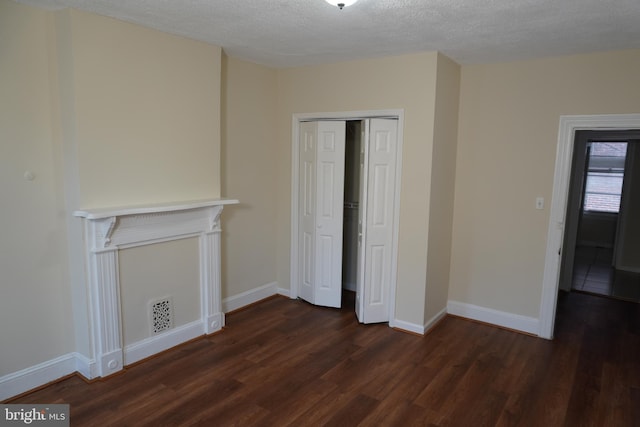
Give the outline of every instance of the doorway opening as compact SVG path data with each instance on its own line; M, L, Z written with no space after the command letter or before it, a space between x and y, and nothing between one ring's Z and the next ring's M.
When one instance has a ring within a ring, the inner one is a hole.
M569 200L569 194L576 133L581 130L604 131L632 131L640 129L640 114L624 114L620 115L560 116L552 199L549 222L539 319L539 337L553 339L556 310L561 281L561 264L563 259L565 232L574 201ZM620 218L620 225L616 228L625 227L627 232L620 234L620 244L636 243L637 239L625 239L626 233L640 233L640 224L636 221L631 221L635 209L635 217L640 218L640 208L635 208L639 203L635 202L626 207L634 206L633 210L627 208L625 216ZM634 259L640 260L640 252L626 251L626 257L616 255L617 262L626 268L632 268L627 264ZM628 165L632 158L640 158L640 154L628 153L625 163L625 182L631 178L627 175L631 169ZM622 203L625 203L625 198L630 196L623 187ZM640 173L634 173L633 180L640 179ZM640 189L640 181L635 187ZM630 146L639 146L639 143Z
M313 304L339 308L342 303L342 293L346 292L345 304L351 302L355 291L355 313L362 323L389 322L389 326L395 326L395 303L403 114L402 110L387 110L322 114L298 114L293 117L292 142L291 287L290 297L303 299Z
M637 160L636 147L640 133L636 131L605 131L579 130L575 135L571 177L568 200L559 289L567 292L575 291L637 302L640 301L640 259L634 255L638 250L629 235L634 228L638 212L633 202L638 198L637 185L633 185Z

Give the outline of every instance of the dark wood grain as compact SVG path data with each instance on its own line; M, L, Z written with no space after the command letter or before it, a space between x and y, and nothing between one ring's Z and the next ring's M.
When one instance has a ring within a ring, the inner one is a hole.
M637 304L581 294L563 294L559 300L555 341L549 341L449 316L424 338L392 329L385 325L358 325L351 305L340 310L315 307L303 302L275 297L227 316L227 326L222 333L196 340L127 368L122 374L91 383L74 376L14 400L12 403L70 403L72 426L230 426L234 425L293 426L568 426L640 426L640 310Z

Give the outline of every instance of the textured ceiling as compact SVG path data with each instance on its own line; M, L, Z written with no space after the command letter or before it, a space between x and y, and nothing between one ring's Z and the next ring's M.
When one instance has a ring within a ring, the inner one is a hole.
M273 67L289 67L434 50L441 52L462 64L496 62L608 50L640 48L640 0L360 0L354 5L340 10L322 0L18 0L22 3L52 9L71 7L104 15L219 45L231 56Z

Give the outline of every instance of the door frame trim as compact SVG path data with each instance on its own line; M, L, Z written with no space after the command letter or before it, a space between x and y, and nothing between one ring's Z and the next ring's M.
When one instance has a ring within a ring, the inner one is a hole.
M539 336L548 339L552 339L554 327L558 292L561 254L567 210L567 204L575 135L576 130L627 130L640 128L640 114L618 114L614 115L574 115L560 116L556 157L552 198L549 222L539 317Z
M291 176L291 220L290 261L290 298L295 299L299 296L297 280L299 272L298 263L299 256L298 237L299 169L298 161L299 153L299 131L300 123L305 121L328 120L362 120L376 118L392 118L398 120L395 186L393 229L391 265L391 282L389 288L389 326L394 327L396 323L395 314L395 309L397 278L397 268L400 204L402 168L403 137L404 119L404 109L390 109L388 110L368 110L335 112L297 113L293 114L292 119Z

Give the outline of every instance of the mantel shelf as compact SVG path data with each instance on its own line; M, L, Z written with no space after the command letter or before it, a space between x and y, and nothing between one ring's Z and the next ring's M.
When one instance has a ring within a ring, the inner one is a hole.
M120 207L79 210L73 212L73 216L84 218L90 220L97 220L112 217L118 217L130 215L140 215L165 212L181 211L208 207L235 204L240 202L235 199L210 199L157 204L124 206Z

